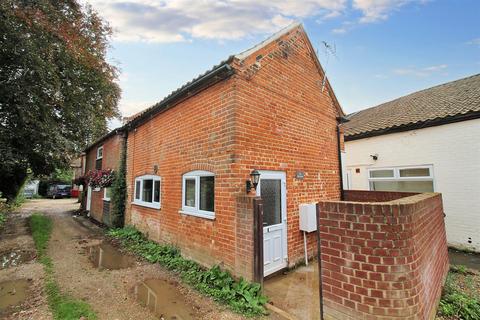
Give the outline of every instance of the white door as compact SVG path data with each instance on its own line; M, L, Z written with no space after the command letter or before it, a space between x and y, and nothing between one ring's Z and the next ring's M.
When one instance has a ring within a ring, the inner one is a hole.
M92 189L90 186L88 186L87 193L86 210L89 211L90 211L91 207L91 203Z
M264 254L264 276L266 276L287 267L287 239L286 206L286 176L284 172L268 171L260 171L260 180L257 189L257 195L262 197L264 216L263 220Z

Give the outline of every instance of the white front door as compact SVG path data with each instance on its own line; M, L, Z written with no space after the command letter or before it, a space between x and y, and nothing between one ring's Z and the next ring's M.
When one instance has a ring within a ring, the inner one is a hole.
M89 185L87 191L86 209L88 211L92 210L91 209L91 201L92 193L92 189Z
M286 176L284 172L276 171L260 171L260 180L257 189L257 196L261 197L263 201L263 208L264 216L263 220L264 254L264 276L266 276L287 267L287 239L286 206Z

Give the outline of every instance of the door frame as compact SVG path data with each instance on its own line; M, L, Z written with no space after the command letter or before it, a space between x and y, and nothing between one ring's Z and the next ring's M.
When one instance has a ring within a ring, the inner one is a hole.
M87 211L90 211L91 209L91 204L92 190L91 186L88 186L87 191L86 208Z
M282 220L283 228L282 233L283 241L282 246L283 244L283 262L281 266L271 271L267 274L264 273L264 277L283 269L288 267L288 233L287 210L287 199L286 176L286 172L282 171L258 170L260 174L259 182L256 188L256 196L261 197L260 191L261 181L263 179L281 179L281 202ZM263 249L263 243L262 246Z

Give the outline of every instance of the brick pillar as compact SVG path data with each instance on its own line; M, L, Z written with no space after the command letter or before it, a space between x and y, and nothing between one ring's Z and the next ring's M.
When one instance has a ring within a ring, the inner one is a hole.
M253 281L254 275L254 230L253 201L256 197L253 195L245 195L247 194L237 196L236 207L236 216L235 239L236 243L235 250L235 265L233 270L235 275L243 277L249 281Z

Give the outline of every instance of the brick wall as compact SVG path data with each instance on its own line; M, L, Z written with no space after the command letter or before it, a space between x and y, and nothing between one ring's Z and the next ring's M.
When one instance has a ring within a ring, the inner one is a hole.
M236 195L241 187L232 182L235 174L230 167L235 158L234 147L234 93L233 78L212 86L170 109L158 115L129 133L127 151L127 188L128 194L126 212L126 224L133 224L148 235L151 239L176 245L182 250L182 254L195 260L204 265L222 264L230 270L235 269ZM215 219L211 220L179 213L182 207L182 175L193 170L203 170L215 173ZM147 174L154 174L154 165L159 166L156 175L161 176L161 209L154 209L132 204L135 177Z
M340 114L334 103L332 93L326 87L322 92L323 72L314 58L314 54L306 34L299 28L263 48L242 61L237 61L238 74L236 83L238 104L236 115L237 122L235 140L236 160L232 167L239 173L239 185L247 179L251 169L281 171L286 172L287 200L288 261L290 267L304 260L303 234L299 230L299 204L310 203L325 199L340 199L340 179L337 146L337 118ZM316 249L315 235L311 232L308 236L309 257L313 256ZM298 170L306 173L303 180L294 178Z
M322 252L323 280L326 311L329 319L433 319L441 293L442 285L448 271L448 257L441 194L428 193L411 196L388 202L368 203L325 201L319 203Z
M253 169L285 171L287 178L288 257L290 265L303 258L302 235L299 230L298 213L299 204L327 199L340 199L336 131L336 118L339 114L329 90L321 88L323 78L303 29L297 28L243 60L235 59L231 66L236 70L235 75L206 89L156 116L129 133L127 153L127 174L128 196L126 223L135 225L155 240L176 244L184 254L207 266L219 263L239 276L251 277L253 250L251 239L253 230L252 207L245 193L245 183ZM182 205L182 174L193 170L205 170L215 173L215 220L210 220L178 213ZM132 204L135 177L153 173L154 164L158 166L157 174L162 178L161 198L162 206L160 210L143 207ZM315 249L314 235L309 235L311 256ZM303 180L294 179L296 171L302 171L306 174Z
M344 194L344 201L363 202L386 202L399 199L405 197L413 196L419 193L407 192L399 192L381 191L377 191L371 192L373 191L355 190L344 190L343 194Z
M86 172L92 170L96 170L96 158L97 148L103 145L102 169L110 169L117 170L118 168L124 139L121 134L115 134L108 138L104 141L93 146L88 151L86 155ZM103 217L104 207L104 199L103 201L104 191L102 187L99 191L92 191L90 216L99 222L104 223ZM84 203L86 206L86 199Z

